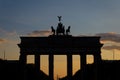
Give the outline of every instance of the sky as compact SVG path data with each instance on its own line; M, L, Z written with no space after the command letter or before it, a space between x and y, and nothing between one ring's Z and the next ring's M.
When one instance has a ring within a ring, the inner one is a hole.
M102 37L100 42L104 44L104 45L101 50L102 59L109 60L114 60L112 59L119 60L120 58L120 8L120 0L0 0L0 58L4 59L4 58L9 60L13 59L14 60L18 60L19 58L19 47L16 45L20 43L20 36L46 36L50 35L50 28L52 25L55 29L56 28L58 23L58 19L57 16L62 16L62 22L65 26L66 29L69 26L71 26L71 32L70 34L74 36L98 36ZM65 63L66 57L64 56L60 56L65 60L61 60L58 56L54 57L56 58L55 64L57 64L57 63L66 65ZM42 58L43 62L41 63L46 66L47 66L44 61L47 63L47 57L49 56L43 56ZM79 63L79 57L77 56L73 56L76 57L74 63L77 64ZM77 65L73 68L76 70L79 69ZM62 75L62 71L58 74ZM32 58L31 57L29 62L31 62ZM48 68L44 69L47 73L47 69ZM44 66L42 67L45 68ZM56 69L58 68L57 66Z

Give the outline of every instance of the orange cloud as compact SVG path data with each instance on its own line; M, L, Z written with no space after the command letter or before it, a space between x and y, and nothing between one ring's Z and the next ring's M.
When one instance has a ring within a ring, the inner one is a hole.
M7 40L5 39L0 38L0 44L7 42Z
M27 34L29 36L34 36L32 37L41 36L47 36L51 35L51 31L50 30L46 30L40 31L36 30L32 32Z

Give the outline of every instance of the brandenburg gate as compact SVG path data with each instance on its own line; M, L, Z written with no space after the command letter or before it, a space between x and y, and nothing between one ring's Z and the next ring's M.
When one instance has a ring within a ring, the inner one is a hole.
M57 28L59 28L55 33L53 29L52 31L53 33L54 34L47 37L20 37L21 41L21 43L17 45L20 47L20 59L21 63L26 64L27 55L35 55L35 66L36 70L40 71L40 55L49 55L49 79L51 80L55 79L53 78L54 74L54 55L66 55L67 57L67 74L68 80L72 80L72 55L80 55L81 59L80 65L83 72L87 64L86 63L86 55L93 55L94 57L94 63L97 65L101 60L101 48L103 44L100 43L100 37L98 36L93 36L75 37L66 32L67 33L64 33L65 29L64 31L63 26L61 22L61 18L59 15L59 22ZM84 79L84 75L82 79L82 80ZM61 33L60 31L61 29Z

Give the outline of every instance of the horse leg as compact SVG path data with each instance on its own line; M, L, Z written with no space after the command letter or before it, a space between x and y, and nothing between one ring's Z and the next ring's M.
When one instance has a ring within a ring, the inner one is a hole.
M63 35L65 35L65 31L64 30Z
M53 30L53 35L55 35L55 30Z
M67 35L68 35L67 31L66 34Z
M66 30L66 35L68 35L68 30Z
M59 34L57 30L56 35L58 35Z

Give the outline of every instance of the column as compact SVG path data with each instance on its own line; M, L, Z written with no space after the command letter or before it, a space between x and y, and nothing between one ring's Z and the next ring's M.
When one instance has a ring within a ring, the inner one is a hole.
M93 56L94 56L94 61L95 67L94 71L95 69L94 73L95 71L95 80L97 80L101 78L98 73L100 73L99 67L98 66L100 65L101 61L101 56L98 50Z
M25 65L27 60L26 57L27 55L25 53L21 53L19 59L21 64L24 65Z
M19 58L20 62L21 71L20 69L21 73L20 71L21 75L21 79L26 80L27 80L27 73L26 66L27 58L26 60L27 56L25 53L21 53Z
M101 62L101 57L100 53L96 52L94 55L94 63L97 64Z
M55 55L51 54L49 56L49 74L50 80L54 80L54 56Z
M80 57L81 61L81 69L84 69L86 65L86 54L84 53L82 54L81 55L81 59Z
M35 68L38 73L40 69L40 55L39 54L35 54Z
M67 72L68 80L72 80L72 55L69 53L68 52L67 59Z
M81 58L81 69L82 73L81 76L81 80L86 80L85 77L86 73L85 69L86 71L86 54L84 53L82 53L81 56L80 60Z

